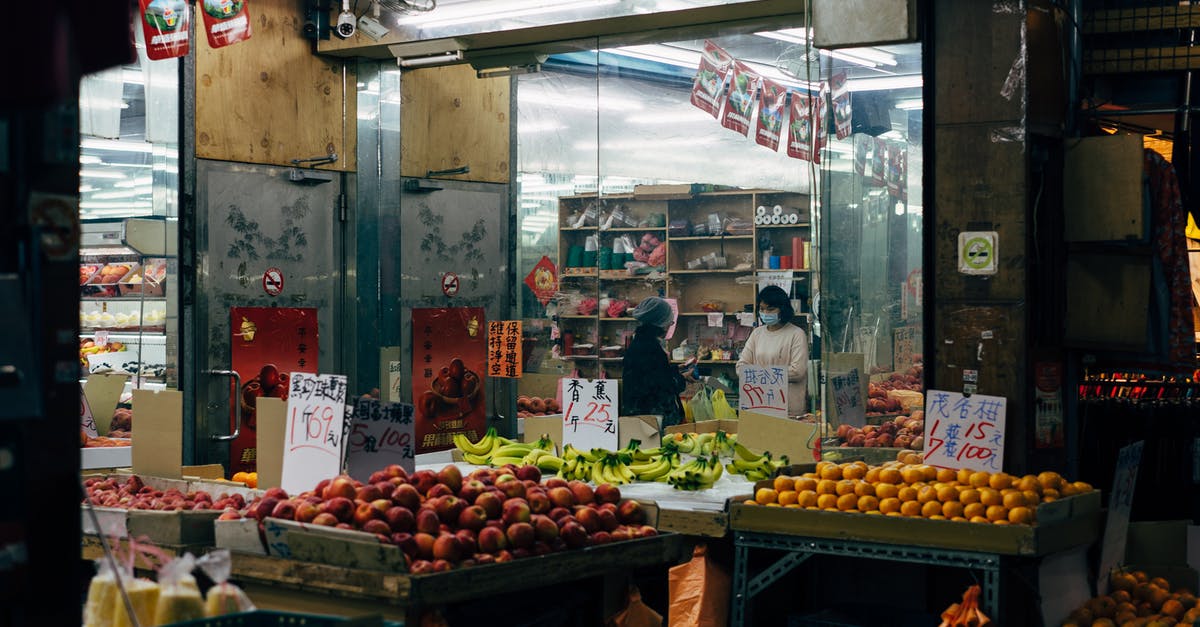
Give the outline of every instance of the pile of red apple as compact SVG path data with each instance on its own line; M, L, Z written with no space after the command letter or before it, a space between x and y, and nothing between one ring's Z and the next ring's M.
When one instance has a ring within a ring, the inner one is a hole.
M838 427L837 436L841 441L841 447L896 448L904 448L914 450L923 450L923 442L924 414L923 410L915 410L910 417L902 415L879 425L869 425L859 428L844 424Z
M411 574L447 571L453 568L508 561L524 557L654 535L658 532L645 523L645 514L640 504L631 500L622 501L618 487L605 484L594 489L585 482L551 478L544 483L536 466L479 468L464 478L457 467L449 464L439 472L420 470L409 476L399 465L389 465L363 483L344 475L320 482L314 489L290 497L282 489L272 488L250 505L247 515L259 520L270 517L372 533L380 542L398 545L407 557ZM239 519L243 514L232 508L222 514L220 519Z
M518 418L534 416L557 415L561 410L559 403L556 399L521 395L517 400Z
M137 475L130 475L123 483L112 477L101 478L93 477L86 479L84 483L88 500L96 506L132 509L165 511L242 509L245 505L245 499L239 494L221 494L215 499L206 491L183 492L175 488L160 490L147 486Z

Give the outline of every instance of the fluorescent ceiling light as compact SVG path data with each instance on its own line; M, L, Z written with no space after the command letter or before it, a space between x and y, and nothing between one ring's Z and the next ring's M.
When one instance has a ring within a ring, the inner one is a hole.
M906 100L900 100L896 102L895 106L897 109L908 110L919 110L923 109L923 99L908 99Z
M537 133L561 130L567 128L566 125L557 122L540 120L538 121L518 121L518 133Z
M113 187L120 188L130 188L139 186L152 185L152 177L146 176L142 177L138 177L134 179L118 182L113 184Z
M521 198L522 202L527 201L550 201L555 202L559 200L557 196L532 196L522 195Z
M93 155L81 155L78 163L85 165L93 165L100 164L103 162L100 158Z
M122 71L122 81L127 84L132 84L145 85L144 73L141 70L129 68L124 68Z
M545 91L535 91L519 90L518 95L518 106L529 104L544 105L562 108L593 110L600 109L615 110L639 110L644 108L642 103L636 100L602 96L590 98L574 98L558 94L552 94Z
M130 198L144 195L148 195L152 193L152 188L143 186L137 188L118 191L103 192L90 194L88 198L98 200L107 199Z
M91 185L82 185L79 190L80 193L85 193L95 191L99 189Z
M891 76L876 78L860 78L848 80L848 89L852 92L884 90L894 89L917 88L923 86L923 76L919 74L901 76Z
M129 152L150 153L154 151L154 145L146 142L126 141L113 140L90 137L84 137L81 142L81 147L91 149Z
M423 29L506 19L551 13L558 13L579 8L593 8L617 3L621 0L582 0L571 2L562 2L558 0L536 0L532 2L527 0L515 2L464 2L451 6L447 6L440 10L398 19L396 23L401 26L416 26ZM487 11L480 12L479 4L487 4Z
M83 178L116 179L125 179L126 175L122 172L111 170L100 170L80 169L80 176Z
M875 62L880 65L889 66L897 66L898 62L895 56L889 53L873 48L856 48L839 51L845 54L851 56Z
M111 201L82 201L79 205L81 209L129 209L144 208L148 209L152 208L152 203L148 201L122 202Z

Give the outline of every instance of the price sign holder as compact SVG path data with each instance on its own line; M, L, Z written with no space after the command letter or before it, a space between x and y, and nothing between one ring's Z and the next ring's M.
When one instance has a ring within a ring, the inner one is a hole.
M786 366L745 366L739 376L738 412L746 411L786 419L788 411L788 402L787 393L788 385L787 374L788 370Z
M258 489L264 489L281 486L283 473L283 456L287 419L287 403L282 399L259 396L256 400L256 471L258 475Z
M1006 398L976 394L966 397L961 393L928 389L925 399L925 423L927 428L925 439L924 462L937 467L995 472L1002 471L1004 458L1006 411Z
M1125 557L1130 515L1138 473L1144 445L1144 441L1137 441L1122 448L1119 453L1109 500L1107 517L1102 545L1097 584L1098 594L1107 594L1109 587L1109 574Z
M570 444L581 450L588 450L597 447L615 451L619 446L618 395L618 381L607 379L585 379L561 378L563 414L563 445Z
M335 476L341 472L341 461L343 457L346 387L346 377L341 375L316 375L294 371L290 376L283 453L281 487L290 493L311 489L321 480Z
M358 400L355 405L347 441L347 473L354 478L366 482L371 474L391 464L399 464L409 475L415 471L415 437L414 408L412 404L383 402L372 398Z

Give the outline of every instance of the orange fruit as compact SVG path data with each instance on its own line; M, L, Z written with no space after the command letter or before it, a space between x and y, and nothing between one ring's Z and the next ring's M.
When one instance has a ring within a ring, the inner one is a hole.
M791 477L784 475L776 476L773 482L773 487L778 493L782 493L786 491L791 491L795 490L795 482Z
M246 483L248 487L253 488L257 488L258 482L258 477L257 472L249 472Z
M771 507L781 508L783 506L776 502L770 502L772 503L768 503L764 506Z
M903 473L899 470L894 468L889 468L883 469L878 473L878 481L887 484L898 484L904 481Z
M937 480L938 468L925 464L921 464L919 467L923 475L923 480L927 482Z
M921 515L922 506L920 502L914 500L910 501L904 501L901 505L901 513L905 516L911 516L913 517Z
M844 479L863 479L869 469L864 466L861 466L856 463L843 466L841 470Z
M954 470L945 468L938 468L935 477L938 482L948 483L956 481L957 475Z
M923 480L924 475L918 467L914 466L908 466L900 471L903 482L907 484L912 484Z
M959 493L959 501L965 504L976 503L980 503L980 491L974 488L966 488Z
M986 506L1001 505L1002 503L1002 497L999 491L989 488L980 488L980 502Z
M856 483L854 489L854 493L858 496L876 496L875 484L869 483L864 481Z
M798 504L799 494L793 490L778 491L778 503L785 506Z
M850 479L844 479L837 482L836 487L836 494L840 496L848 494L853 494L856 486L858 482Z
M918 501L921 503L925 503L937 500L937 490L932 486L922 486L918 491Z
M875 495L881 499L897 497L900 489L897 485L886 483L874 484Z
M1092 627L1116 627L1115 623L1110 618L1104 617L1095 619L1092 623Z
M951 500L952 501L943 502L942 507L942 512L944 516L951 519L958 518L962 518L966 507L960 502Z
M918 498L918 492L917 488L906 486L898 489L897 497L902 501L916 501Z
M988 523L990 522L986 517L982 516L976 516L969 518L969 522L976 523Z
M818 469L821 479L839 480L843 478L841 468L834 464L831 463L826 466Z
M808 477L799 477L794 480L794 488L797 492L810 491L815 491L818 483L816 479Z
M898 498L892 497L880 499L878 505L878 509L885 514L899 513L901 511L902 503Z
M962 515L969 520L977 517L982 517L986 518L986 511L987 507L980 503L977 502L965 505Z
M1043 489L1050 489L1059 490L1064 482L1063 478L1057 472L1049 471L1045 471L1038 474L1037 478Z
M1010 510L1017 507L1024 507L1026 503L1025 495L1019 491L1010 491L1002 496L1002 504Z
M1110 585L1113 589L1110 595L1118 605L1125 604L1129 604L1132 611L1136 612L1136 608L1130 603L1132 597L1127 589L1118 589L1113 581L1110 578Z
M838 497L837 502L837 508L842 511L848 511L857 509L858 497L852 493L847 493Z
M835 495L837 494L836 490L837 482L830 479L822 479L817 482L816 493L823 495Z
M872 495L863 495L858 498L857 505L858 511L865 513L872 511L872 510L879 511L879 499Z
M879 481L879 478L883 469L881 468L873 467L868 470L863 478L866 481L872 483Z
M1053 489L1044 489L1042 492L1042 502L1051 502L1057 500L1060 496L1059 490Z
M1012 477L1006 473L1002 472L997 472L999 473L992 474L989 480L990 487L997 490L1002 490L1011 487L1012 483Z
M799 506L807 508L816 506L818 502L818 496L816 492L812 490L805 490L798 493L797 502Z
M795 503L793 503L789 504L783 505L784 508L798 509L802 509L802 508L799 504Z
M1161 606L1160 613L1173 617L1177 620L1183 617L1184 611L1184 607L1178 600L1172 599L1167 599Z
M1028 505L1035 506L1042 501L1041 493L1037 490L1027 490L1022 492Z
M1149 577L1145 572L1140 570L1136 570L1131 573L1137 583L1145 583L1149 581Z
M752 499L746 499L743 503L747 505L759 505L756 500Z
M236 482L240 482L244 483L248 477L248 473L244 471L238 471L233 474L230 481Z
M983 471L976 471L969 475L968 483L973 487L977 488L989 486L990 477L990 473Z
M1147 582L1151 585L1158 587L1165 590L1170 590L1170 584L1165 578L1161 577L1155 577L1151 579Z
M1001 505L993 505L987 507L986 516L989 520L994 522L996 521L1003 520L1007 522L1008 518L1008 509Z
M1016 482L1014 487L1023 491L1034 490L1040 490L1041 486L1036 476L1034 475L1024 475Z
M1151 607L1157 611L1160 611L1163 606L1170 598L1170 594L1168 590L1153 585L1153 587L1150 598Z
M921 515L927 518L936 515L942 515L942 504L934 499L923 504L921 508Z
M1076 493L1080 494L1084 494L1093 491L1094 487L1090 484L1086 482L1080 481L1075 481L1070 485L1073 485Z
M950 501L957 501L959 495L954 486L945 485L936 489L937 500L944 503Z
M956 473L956 481L964 485L968 485L973 472L967 469L959 469Z
M826 510L837 509L838 496L826 493L818 495L817 502L818 507Z
M777 503L778 499L778 494L774 489L764 487L758 489L755 494L755 500L760 504L765 505L769 503Z
M1033 512L1029 508L1022 506L1017 506L1009 509L1008 512L1008 520L1015 524L1032 524L1033 520Z

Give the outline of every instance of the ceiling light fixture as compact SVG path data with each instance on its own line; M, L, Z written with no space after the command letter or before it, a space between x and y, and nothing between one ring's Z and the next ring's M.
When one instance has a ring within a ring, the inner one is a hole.
M489 2L487 11L479 13L478 3L465 2L430 13L399 18L396 23L401 26L416 26L422 29L449 26L551 13L558 13L577 8L594 8L617 3L621 0L583 0L572 2L563 2L556 0L536 0L532 2Z
M449 53L429 56L398 59L398 65L402 68L412 69L415 68L440 66L461 63L464 59L462 50Z
M923 78L921 74L891 76L875 78L860 78L848 80L848 90L853 92L887 90L892 89L919 88L923 85Z

